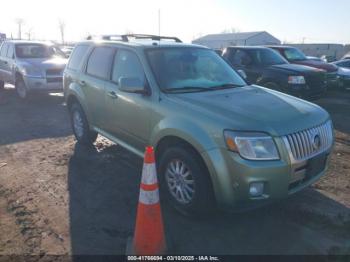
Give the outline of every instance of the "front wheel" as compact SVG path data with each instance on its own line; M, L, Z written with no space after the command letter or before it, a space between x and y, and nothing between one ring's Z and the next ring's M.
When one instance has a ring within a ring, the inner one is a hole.
M73 132L76 138L79 143L87 145L91 145L96 139L98 134L95 132L90 130L90 128L85 114L82 108L78 103L74 103L70 108L70 115Z
M196 215L210 212L213 209L215 201L210 178L207 169L200 157L192 148L184 146L177 146L166 149L160 158L158 172L160 179L162 191L166 194L166 198L170 201L177 210L186 215Z
M19 97L20 98L24 100L25 99L28 97L28 91L25 83L23 79L21 78L19 78L16 80L15 87L17 94Z

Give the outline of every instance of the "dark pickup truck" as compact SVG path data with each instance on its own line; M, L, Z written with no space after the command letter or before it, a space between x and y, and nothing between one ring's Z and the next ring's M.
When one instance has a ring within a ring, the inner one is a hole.
M305 54L300 50L294 47L286 46L269 46L269 48L271 48L275 50L281 54L287 61L293 64L303 65L312 67L326 71L327 75L327 86L331 86L332 87L336 85L337 85L337 75L338 67L333 64L322 61L311 60L307 58Z
M227 47L223 52L223 57L230 62L233 67L238 70L243 70L246 74L249 82L296 96L306 98L319 97L326 91L326 75L325 71L306 66L291 64L279 54L275 51L269 48L263 47Z

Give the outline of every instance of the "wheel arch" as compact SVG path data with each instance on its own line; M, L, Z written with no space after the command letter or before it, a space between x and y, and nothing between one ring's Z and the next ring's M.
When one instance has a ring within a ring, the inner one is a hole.
M179 136L173 135L169 135L162 137L155 146L155 156L157 161L161 158L161 154L165 152L166 148L177 146L181 146L186 148L194 153L199 161L200 161L203 167L206 171L207 176L208 176L211 189L211 191L215 204L217 200L215 192L216 192L215 187L215 183L213 180L214 178L210 172L210 171L206 162L202 155L198 150L197 148L184 138Z

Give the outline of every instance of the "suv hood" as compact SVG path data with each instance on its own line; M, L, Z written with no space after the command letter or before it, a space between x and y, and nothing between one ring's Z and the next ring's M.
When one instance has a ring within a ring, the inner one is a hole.
M321 61L309 60L302 60L300 61L293 61L294 64L304 65L320 69L322 69L328 72L333 72L337 71L337 66L336 66L332 64L326 63Z
M230 89L218 91L212 91L196 93L190 93L174 95L169 95L169 99L174 99L177 103L181 103L186 108L186 112L190 112L198 119L202 119L201 115L204 115L214 122L221 125L225 129L229 129L243 131L253 131L266 132L273 136L281 136L316 126L326 121L329 117L328 113L317 105L279 92L253 85L240 88Z
M55 58L38 58L24 59L20 59L19 63L22 65L27 66L34 66L39 68L44 69L61 68L64 69L66 65L68 60L64 58L60 58L59 57Z
M275 65L269 66L273 69L276 69L284 71L288 73L299 73L303 74L314 73L320 72L320 70L308 66L293 64L283 64L279 65Z

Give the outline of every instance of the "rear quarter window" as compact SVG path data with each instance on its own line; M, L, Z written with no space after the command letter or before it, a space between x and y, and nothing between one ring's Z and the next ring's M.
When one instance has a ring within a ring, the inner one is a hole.
M8 44L7 43L3 43L1 47L0 56L2 57L6 57L7 52L8 48Z
M67 68L75 70L79 70L84 57L87 52L89 48L89 46L87 45L79 45L75 47L70 57Z
M96 47L91 54L88 61L86 71L87 74L96 77L109 80L110 76L110 70L112 65L112 61L114 57L114 55L115 49L114 49L110 47Z

